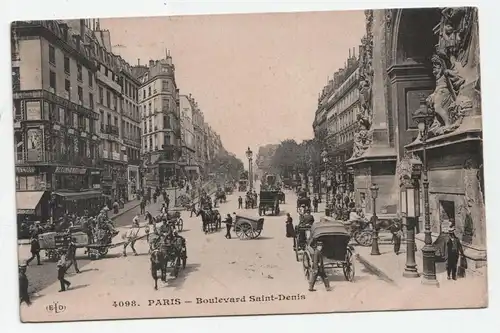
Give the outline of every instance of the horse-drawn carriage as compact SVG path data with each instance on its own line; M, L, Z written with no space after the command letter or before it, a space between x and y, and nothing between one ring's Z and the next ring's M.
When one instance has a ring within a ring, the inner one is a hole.
M240 179L239 182L238 187L238 191L241 192L246 192L247 190L248 184L248 180L244 179Z
M119 233L116 231L97 228L93 231L90 238L88 233L84 232L82 228L77 226L69 228L69 230L64 232L49 232L41 234L38 237L41 250L45 250L45 254L48 259L52 261L57 261L67 248L70 240L74 242L77 248L86 248L89 259L96 260L101 258L107 254L110 248L120 245L112 244L112 239Z
M233 192L234 188L234 184L232 183L227 182L224 186L224 191L227 195L231 195Z
M181 237L161 235L157 232L149 234L148 239L150 246L150 251L151 271L155 284L154 288L157 290L158 271L160 271L161 281L166 282L166 276L168 268L172 271L171 275L175 278L177 277L181 269L186 267L187 257L187 248L185 239Z
M236 234L239 239L254 239L260 236L263 229L264 218L257 218L245 216L237 215L234 224L234 230Z
M342 269L345 279L351 282L354 280L355 272L354 258L353 253L354 249L349 243L351 236L342 223L328 218L323 218L320 222L313 224L310 229L310 233L306 243L302 258L303 267L306 278L309 280L312 268L312 256L314 252L313 246L320 240L323 244L321 252L323 256L323 262L325 269Z
M220 188L218 188L215 194L215 200L217 200L219 202L226 202L227 200L226 196L226 192Z
M160 222L164 220L166 220L168 224L179 232L183 231L183 220L181 216L181 212L179 211L175 211L171 212L167 212L166 214L160 214L153 220L156 222Z
M311 211L311 200L309 197L305 196L301 197L300 196L297 200L297 212L299 212L301 207L303 206L310 211Z
M280 210L279 203L279 192L277 191L262 191L261 189L260 194L259 211L259 215L265 215L269 209L270 210L271 210L272 215L279 215Z

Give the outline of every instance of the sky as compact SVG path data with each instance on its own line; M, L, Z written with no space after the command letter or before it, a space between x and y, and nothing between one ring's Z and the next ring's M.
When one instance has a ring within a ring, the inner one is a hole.
M261 145L280 142L286 139L300 140L313 138L312 124L318 101L318 95L334 72L343 66L354 46L357 54L361 38L365 32L364 11L331 11L329 12L183 16L113 19L100 19L100 27L110 31L114 54L120 55L132 65L145 64L151 59L155 60L165 58L167 48L176 67L176 82L181 94L192 94L205 116L205 120L219 134L226 149L245 161L245 152L248 146L256 153Z

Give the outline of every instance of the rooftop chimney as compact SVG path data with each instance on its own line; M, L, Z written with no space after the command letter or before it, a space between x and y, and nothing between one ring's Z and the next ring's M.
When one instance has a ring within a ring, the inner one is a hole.
M351 49L349 47L349 58L351 58Z
M170 52L171 51L167 50L167 57L166 55L167 64L171 66L172 64L172 57L170 56Z
M153 67L154 65L154 60L149 60L149 67Z
M353 47L353 57L355 58L356 57L356 53L355 49L357 48Z

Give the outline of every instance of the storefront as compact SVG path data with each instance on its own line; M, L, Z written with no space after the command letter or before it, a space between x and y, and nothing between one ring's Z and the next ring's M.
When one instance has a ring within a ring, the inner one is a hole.
M128 168L128 186L127 190L128 196L128 200L132 200L135 199L135 195L136 191L140 188L139 166L133 165L129 165Z
M50 215L46 191L20 191L16 193L16 198L17 218L18 224L25 220L34 221L47 221Z

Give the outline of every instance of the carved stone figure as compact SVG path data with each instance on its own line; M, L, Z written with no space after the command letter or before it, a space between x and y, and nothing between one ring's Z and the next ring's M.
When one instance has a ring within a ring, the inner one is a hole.
M364 151L368 148L372 141L372 133L369 129L369 123L368 119L360 115L358 117L358 130L354 136L353 149L353 157L361 157Z

